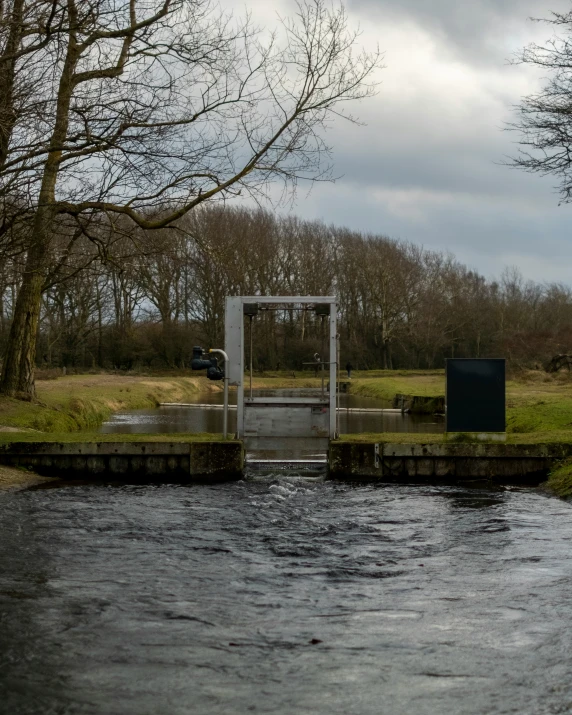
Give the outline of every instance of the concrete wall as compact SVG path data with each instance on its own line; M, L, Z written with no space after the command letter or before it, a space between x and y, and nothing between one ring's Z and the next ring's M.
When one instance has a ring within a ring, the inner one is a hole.
M14 442L0 445L0 464L29 468L42 475L76 479L91 479L96 478L140 481L173 479L177 481L236 479L242 477L244 462L243 448L241 442L193 442L189 443L137 442L66 443L42 442Z
M482 481L494 483L511 483L536 484L543 480L554 462L572 455L572 445L558 444L513 445L509 444L405 444L345 443L333 442L330 446L329 462L331 478L376 480L394 482L437 482Z
M400 444L331 442L329 457L329 478L418 483L450 483L476 481L480 482L534 484L543 480L557 460L572 456L572 445L560 444L523 445L482 443L460 444L447 443L431 444ZM0 444L0 464L29 468L42 475L74 479L115 479L119 481L219 481L241 478L244 472L244 453L242 444L238 441L181 443L145 442L57 443L49 442L17 442Z

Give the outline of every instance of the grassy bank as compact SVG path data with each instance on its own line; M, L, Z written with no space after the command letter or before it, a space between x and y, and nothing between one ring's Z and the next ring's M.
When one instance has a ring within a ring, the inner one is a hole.
M524 442L548 437L550 441L572 441L572 378L568 372L550 375L540 371L527 371L507 381L507 430L512 442ZM445 378L444 371L389 371L373 375L359 372L352 379L350 389L351 394L390 400L397 394L416 395L427 397L436 397L443 396L445 392Z
M548 481L543 485L551 492L562 498L568 498L572 497L572 460L569 459L562 462L561 464L551 471Z
M37 382L37 401L30 402L0 397L0 426L5 429L31 430L50 433L66 433L81 430L95 430L114 412L155 407L161 402L181 402L202 391L222 388L203 377L155 377L151 378L108 375L85 375L63 377L53 380L41 380ZM10 437L10 432L0 432L4 436Z
M550 434L561 441L570 441L572 432L572 379L569 373L551 375L538 371L529 371L516 378L507 382L507 430L512 436L540 433Z
M353 372L349 390L351 394L390 401L398 394L412 395L426 397L437 397L445 395L445 378L443 370L428 371L387 371Z
M445 389L444 370L406 371L382 371L354 371L348 388L351 394L378 399L391 401L396 394L403 394L425 396L443 396ZM316 378L312 371L294 372L282 371L278 372L274 371L253 375L253 388L257 389L266 388L318 388L321 384L321 377ZM340 380L348 381L343 370L340 374ZM247 387L250 376L245 376ZM326 371L324 380L328 382L328 375Z

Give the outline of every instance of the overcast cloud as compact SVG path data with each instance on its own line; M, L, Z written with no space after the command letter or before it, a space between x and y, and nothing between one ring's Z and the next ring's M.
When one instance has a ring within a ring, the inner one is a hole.
M529 16L546 17L552 12L572 9L571 0L469 0L347 0L351 20L362 27L364 44L372 46L377 42L385 53L386 69L382 70L379 95L351 109L368 124L364 127L338 121L327 138L334 149L335 174L343 176L334 184L322 184L313 188L309 196L300 190L293 212L305 218L318 219L368 232L383 234L455 253L457 258L489 276L499 275L505 266L517 265L526 277L536 280L572 283L572 205L559 206L555 179L527 175L501 165L504 157L515 153L516 136L503 130L521 96L536 91L541 85L541 74L530 68L507 65L507 58L531 41L543 42L552 34L548 25L531 22ZM274 24L275 12L292 13L292 0L269 3L256 0L248 5L259 24ZM230 7L244 6L234 0L223 0Z

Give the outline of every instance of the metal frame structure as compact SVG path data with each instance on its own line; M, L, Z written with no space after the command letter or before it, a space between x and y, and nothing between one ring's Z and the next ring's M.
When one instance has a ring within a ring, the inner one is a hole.
M276 430L283 429L287 434L275 436L301 438L306 436L300 417L309 414L315 414L316 424L308 432L307 437L314 439L318 436L324 442L337 437L337 362L338 358L337 341L337 299L332 296L228 296L226 300L225 327L225 350L228 357L227 372L229 384L237 387L237 438L242 439L255 438L254 415L257 414L259 425L262 414L266 422L272 421L276 422ZM328 364L329 384L327 395L321 398L313 397L287 398L266 398L245 396L245 349L244 310L245 304L264 306L283 306L287 309L296 306L302 306L307 309L313 306L329 305L327 313L329 325L329 356L327 361L323 361L323 370ZM320 412L327 419L324 430L320 428Z

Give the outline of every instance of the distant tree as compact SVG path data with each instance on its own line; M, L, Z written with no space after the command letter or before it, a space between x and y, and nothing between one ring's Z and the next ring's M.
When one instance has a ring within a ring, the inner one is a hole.
M506 269L497 281L489 281L456 261L452 256L381 236L368 235L255 208L218 203L203 205L176 222L178 231L138 229L128 236L115 221L113 236L106 241L107 256L102 257L87 237L76 241L70 254L68 238L63 233L52 240L38 333L39 361L45 367L91 368L180 367L186 365L192 345L222 345L224 340L225 295L258 295L335 294L338 298L342 365L349 361L363 368L440 368L447 357L507 357L512 368L541 367L555 356L572 354L572 289L558 284L544 285L528 281L515 269ZM254 368L299 368L302 360L324 351L325 325L312 311L263 311L253 322ZM23 267L20 256L0 256L0 342L5 342Z
M540 92L523 97L517 109L518 119L508 127L520 134L519 144L521 148L517 156L510 161L509 165L529 172L558 177L558 186L563 203L572 202L572 11L562 14L553 12L550 18L536 21L548 23L558 33L544 45L530 44L511 59L514 64L523 64L542 69L546 75L545 83Z

